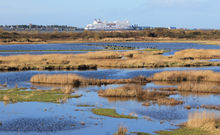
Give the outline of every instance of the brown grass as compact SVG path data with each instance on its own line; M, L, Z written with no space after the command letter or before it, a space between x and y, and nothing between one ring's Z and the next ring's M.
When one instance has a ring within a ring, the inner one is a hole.
M199 107L207 109L211 109L220 111L220 105L202 105Z
M218 43L220 36L220 31L218 30L184 30L182 29L170 30L166 28L156 28L154 29L147 29L139 31L95 31L73 32L48 32L28 31L24 31L20 32L16 31L10 31L12 32L1 30L0 33L0 42L2 42L6 44L9 43L26 43L41 42L45 43L62 42L103 42L117 42L122 41L126 42L133 41L168 41L169 39L169 42L176 41L195 42L214 41Z
M63 69L70 70L77 69L82 70L102 68L145 68L149 67L153 68L160 67L171 67L206 66L219 66L220 62L214 62L195 60L182 60L178 58L173 57L163 56L157 51L150 52L148 51L129 51L125 52L109 51L102 51L98 52L91 52L83 54L57 54L33 55L27 55L5 56L0 56L0 70L8 70L12 71L17 70L65 70Z
M171 85L176 86L178 87L173 87L159 88L160 91L178 91L182 92L179 94L187 94L185 95L194 94L199 94L200 96L204 95L215 94L220 94L220 86L219 82L208 82L200 81L202 82L189 81L183 82L161 81L155 81L154 83L157 85L164 85L166 86Z
M181 59L219 59L220 57L220 51L219 49L215 49L211 50L212 49L206 50L208 49L204 50L206 49L188 49L180 51L179 51L175 53L174 57Z
M65 86L63 91L65 95L66 94L72 94L74 92L73 87L72 85L68 85L66 86Z
M177 100L173 98L160 98L156 100L156 103L159 105L171 105L171 106L183 104L185 102Z
M125 85L123 86L115 89L111 89L103 90L98 91L99 96L110 97L138 97L142 91L142 89L141 85Z
M183 82L179 84L178 83L178 88L176 88L180 91L189 92L204 93L211 93L220 94L220 87L216 87L215 85L205 82L201 83L189 82Z
M126 134L128 131L129 130L125 127L121 125L120 127L119 125L118 131L113 135L126 135Z
M214 113L204 111L202 112L198 112L190 113L186 125L189 128L198 128L208 130L212 130L216 129L215 118L215 117Z
M57 74L53 75L47 74L38 74L40 75L36 75L32 76L31 80L29 80L33 83L44 84L51 84L68 85L72 85L75 87L90 85L114 84L120 84L133 83L137 83L144 84L150 81L150 80L143 76L136 77L131 79L100 79L88 78L82 77L78 75L74 74Z
M124 85L124 86L113 89L109 89L103 90L98 91L99 96L106 97L127 97L134 98L134 97L141 101L153 101L153 103L156 103L160 105L174 105L183 104L183 101L179 101L175 99L171 98L167 98L171 95L176 94L175 92L163 92L157 91L143 90L140 85Z
M205 71L166 71L154 74L153 79L153 80L158 81L173 81L177 82L186 81L196 81L198 82L203 81L216 82L220 82L220 73L207 70Z
M9 97L5 95L4 97L3 95L3 101L10 101L10 98Z

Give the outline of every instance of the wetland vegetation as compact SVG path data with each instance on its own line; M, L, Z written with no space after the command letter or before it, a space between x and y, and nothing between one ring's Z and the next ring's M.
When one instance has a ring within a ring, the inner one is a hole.
M12 32L1 30L0 31L0 43L2 44L6 44L21 43L25 44L36 43L62 43L67 42L65 43L78 42L127 42L131 41L152 42L167 42L165 41L172 42L194 42L210 44L219 44L220 31L218 30L183 30L185 29L170 30L166 28L158 28L154 29L147 29L140 31L99 31L98 32L94 31L72 32L57 32L45 33L36 31L24 32L12 31Z
M206 56L204 60L202 56L200 59L183 59L178 57L180 56L175 53L175 56L166 56L160 55L164 52L163 50L149 51L141 51L136 50L132 51L128 51L124 52L116 51L89 52L84 54L57 54L33 55L28 55L8 56L4 56L0 57L0 70L4 71L29 70L75 70L73 69L84 70L102 68L149 68L170 67L189 67L212 66L219 66L220 62L214 62L206 60L207 58ZM213 55L209 55L208 59L219 57L219 51ZM208 53L213 51L211 50L203 50ZM188 50L189 52L192 50Z
M95 114L105 116L116 118L124 118L133 119L137 119L138 117L130 115L121 115L117 113L115 109L103 108L96 108L91 110L93 111L92 112Z
M1 90L0 91L0 101L4 101L6 103L26 102L47 102L60 103L64 102L70 98L78 98L82 96L83 95L76 95L66 94L64 89L64 91L60 90L27 90L24 88L13 88L15 89Z
M219 67L220 63L208 60L220 58L220 54L219 50L205 49L193 49L179 50L173 55L165 56L166 49L146 48L130 47L113 45L103 46L99 44L95 47L106 47L104 51L98 51L81 54L57 54L8 56L0 57L0 69L3 71L14 71L12 72L1 72L0 77L0 83L5 85L0 85L0 104L5 104L0 110L2 114L0 117L0 132L6 133L11 129L16 132L25 131L28 135L27 126L29 131L36 131L40 134L49 129L62 132L52 132L56 134L63 133L72 133L81 134L89 131L93 134L100 130L100 134L108 133L118 135L147 135L151 134L168 135L181 135L188 134L197 135L204 134L217 135L219 132L219 104L220 100ZM41 117L50 119L41 122L35 120ZM11 123L15 123L17 129L10 127ZM60 121L53 122L54 117ZM26 118L37 118L33 121ZM36 111L35 116L30 110ZM19 71L21 70L31 70L29 71ZM44 123L39 125L35 123ZM118 126L122 124L126 126ZM38 128L46 130L38 130Z
M219 119L216 119L214 114L203 111L204 112L198 112L190 113L189 116L188 121L180 128L175 130L167 131L158 131L157 133L161 135L187 135L185 134L194 135L208 135L206 134L213 135L218 135L220 133L219 124Z

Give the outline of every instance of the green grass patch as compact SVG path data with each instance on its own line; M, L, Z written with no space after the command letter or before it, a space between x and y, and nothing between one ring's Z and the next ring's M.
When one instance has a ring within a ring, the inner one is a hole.
M130 132L131 134L142 135L151 135L149 133L139 132Z
M92 109L92 112L95 114L105 116L116 118L125 118L132 119L136 119L138 118L130 115L121 115L117 113L115 109L101 108L95 108L97 109Z
M148 52L157 51L163 51L163 54L165 52L169 52L169 50L165 50L154 48L145 48L147 49L143 49L143 51L150 51Z
M185 128L181 128L179 129L168 131L157 131L156 133L160 135L210 135L212 134L208 131L207 131L200 129L195 129Z
M133 50L136 48L124 47L107 47L104 49L92 49L78 50L77 49L75 50L72 49L68 50L0 50L0 52L45 52L43 51L52 52L58 52L67 51L65 52L77 51L81 52L82 51L99 51L114 50Z
M95 107L95 105L77 105L77 107Z
M80 95L72 95L64 94L62 90L37 90L29 91L22 89L9 89L7 90L0 90L0 101L10 102L14 103L15 102L45 102L60 103L66 99L73 98L78 98L82 96Z
M103 49L88 49L86 50L0 50L0 52L41 52L45 51L50 52L57 51L55 52L68 51L66 52L70 51L68 52L73 51L103 51Z

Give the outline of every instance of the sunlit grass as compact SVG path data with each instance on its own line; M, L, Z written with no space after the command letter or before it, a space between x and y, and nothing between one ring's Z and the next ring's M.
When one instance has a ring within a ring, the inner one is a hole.
M129 115L121 115L117 113L115 109L103 108L96 108L91 110L93 111L92 112L95 114L105 116L116 118L124 118L133 119L137 119L137 117Z
M45 102L60 103L64 100L71 98L78 98L82 96L80 95L78 95L64 94L62 90L35 90L31 91L20 89L10 89L8 90L0 90L0 101L3 101L11 103L18 102Z

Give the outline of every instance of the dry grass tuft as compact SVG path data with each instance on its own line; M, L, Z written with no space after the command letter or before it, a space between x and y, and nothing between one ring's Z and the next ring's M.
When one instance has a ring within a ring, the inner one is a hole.
M133 78L131 79L100 79L88 78L82 77L78 75L74 74L58 74L52 75L48 74L39 74L41 75L36 75L32 76L32 77L30 81L33 83L46 84L51 84L68 85L72 85L75 87L90 85L114 84L118 84L135 83L144 83L144 84L150 81L150 80L145 77L142 76Z
M180 82L182 83L178 84L178 91L192 92L201 93L211 93L220 94L220 88L212 84L205 82L200 83L192 82Z
M123 86L115 89L111 89L103 90L98 91L99 96L110 97L138 97L142 91L142 89L141 85L125 85Z
M126 134L128 131L129 130L125 127L121 125L120 127L119 125L118 131L113 135L126 135Z
M38 83L53 84L61 84L72 85L76 86L79 85L80 82L83 82L81 81L86 79L78 75L74 74L68 74L64 75L60 74L51 75L41 74L39 75L34 75L31 79L30 81L34 83Z
M124 85L124 86L113 89L109 89L103 90L98 91L99 96L106 97L125 97L134 98L134 97L138 99L138 100L145 101L153 101L153 103L156 103L160 105L174 105L183 104L183 101L179 101L175 99L171 98L167 98L171 95L174 94L176 94L176 92L165 92L157 91L143 90L141 86L142 85Z
M64 70L62 69L73 70L75 69L84 70L102 68L144 68L149 67L153 68L158 67L171 67L206 66L219 66L220 62L214 62L195 60L182 60L178 58L174 57L162 56L156 52L140 51L129 51L125 52L113 51L102 51L98 52L92 52L81 54L52 54L38 55L36 58L36 55L27 55L5 56L0 56L0 70L8 70L12 71L19 70Z
M210 70L206 70L204 71L166 71L154 74L153 79L153 80L158 81L174 81L178 82L185 81L198 81L196 82L202 81L219 82L220 82L220 73L211 71Z
M159 105L170 105L171 106L183 104L185 102L177 100L173 98L160 98L156 100L156 103Z
M188 120L186 124L187 127L190 128L198 128L208 130L212 130L216 129L215 118L215 117L214 113L204 111L202 112L198 112L190 113L189 116Z
M72 94L74 92L73 87L74 86L69 85L65 86L65 87L63 91L64 94Z
M4 97L3 95L3 101L10 101L10 98L9 97L5 95Z
M182 92L186 92L187 95L187 93L196 94L211 94L209 93L216 94L220 94L220 84L217 82L203 82L205 81L199 82L191 81L181 82L163 81L156 81L155 84L161 85L165 85L165 86L169 85L173 85L178 87L171 87L161 88L158 90L163 91L180 91L182 95Z
M208 49L210 50L204 49L187 49L185 50L179 51L175 53L174 57L176 58L183 59L219 59L220 57L220 50L218 49L212 49L214 50Z

